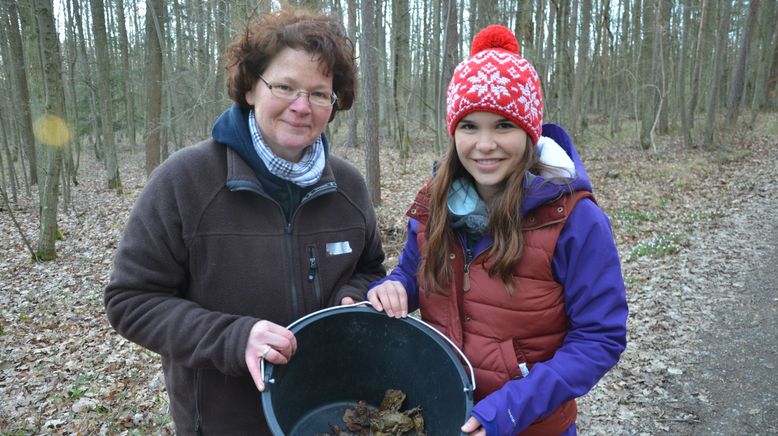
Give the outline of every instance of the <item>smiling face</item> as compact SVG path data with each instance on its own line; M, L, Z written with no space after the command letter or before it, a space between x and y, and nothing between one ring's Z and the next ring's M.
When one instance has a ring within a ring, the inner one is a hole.
M312 144L317 137L323 132L329 120L333 107L311 105L305 93L291 102L274 96L266 84L259 78L251 90L246 93L246 101L254 107L256 122L266 144L277 156L292 162L299 162L306 147ZM318 91L332 93L333 89L332 75L325 75L322 71L322 64L310 53L289 48L285 48L277 54L261 74L271 84L283 84L308 93Z
M503 183L516 169L523 157L528 143L528 134L515 123L504 117L490 112L473 112L462 118L455 127L454 136L458 158L467 172L474 178L477 191L484 200L488 202L499 192Z

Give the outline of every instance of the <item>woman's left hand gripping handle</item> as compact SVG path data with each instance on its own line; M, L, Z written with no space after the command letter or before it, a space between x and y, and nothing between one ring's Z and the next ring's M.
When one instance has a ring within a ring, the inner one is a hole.
M266 320L262 320L254 324L250 332L246 347L245 357L247 366L250 374L259 391L264 391L265 386L259 363L261 358L274 364L287 364L296 351L297 345L296 339L293 333L285 327L279 325Z

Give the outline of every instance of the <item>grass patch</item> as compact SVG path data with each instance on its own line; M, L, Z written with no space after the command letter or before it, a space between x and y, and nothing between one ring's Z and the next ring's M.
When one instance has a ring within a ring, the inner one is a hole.
M778 112L760 112L753 127L753 132L760 135L766 135L773 136L778 135ZM750 118L750 113L745 116Z
M75 384L69 389L68 393L68 397L73 400L77 400L83 397L90 391L90 387L92 378L91 376L82 375L78 377L78 378Z
M617 220L630 223L649 222L655 222L660 220L661 218L660 214L655 212L649 212L624 208L618 208L612 213L612 217Z
M658 257L676 253L680 250L681 244L681 237L676 233L671 233L667 235L659 235L646 242L639 242L631 251L628 260L634 260L644 256Z

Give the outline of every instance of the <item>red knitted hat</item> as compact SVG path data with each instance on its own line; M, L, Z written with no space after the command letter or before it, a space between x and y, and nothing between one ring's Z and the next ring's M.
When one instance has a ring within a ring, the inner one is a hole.
M460 63L455 70L447 91L447 128L452 137L457 124L467 114L478 111L487 111L501 115L513 121L527 132L533 144L537 144L541 131L543 105L539 78L534 68L519 52L519 45L515 36L508 28L498 25L490 25L478 33L472 42L471 57Z

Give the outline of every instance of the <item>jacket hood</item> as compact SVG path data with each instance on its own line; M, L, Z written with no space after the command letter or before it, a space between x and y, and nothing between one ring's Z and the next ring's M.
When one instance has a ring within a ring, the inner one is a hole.
M523 197L521 207L521 215L525 216L528 212L542 205L550 202L565 194L583 190L592 192L591 182L571 139L567 132L559 126L554 124L544 124L542 130L542 136L547 137L555 141L570 158L575 166L575 176L569 184L560 184L554 183L538 175L530 175L525 181L526 193Z

